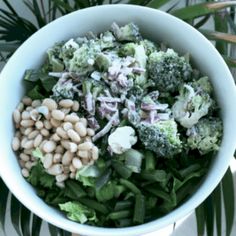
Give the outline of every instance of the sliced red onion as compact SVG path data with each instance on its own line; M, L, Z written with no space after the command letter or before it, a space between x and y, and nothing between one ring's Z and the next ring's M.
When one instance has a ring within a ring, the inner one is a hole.
M100 96L101 97L97 97L97 100L101 102L107 102L111 103L116 102L121 102L121 99L119 98L108 97L104 97Z
M98 140L98 139L102 137L109 132L113 125L113 123L117 121L118 118L119 120L118 110L111 118L108 122L104 127L102 130L101 130L96 134L92 137L92 141L94 142Z

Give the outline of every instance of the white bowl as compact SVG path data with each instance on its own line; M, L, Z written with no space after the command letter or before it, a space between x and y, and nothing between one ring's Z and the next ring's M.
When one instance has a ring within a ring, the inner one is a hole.
M97 236L139 235L159 229L172 223L191 212L197 206L210 194L220 181L227 169L231 158L235 150L236 138L236 111L235 107L236 95L236 91L233 79L229 70L221 57L211 43L192 27L180 20L170 15L160 11L138 6L126 5L107 5L80 10L60 18L41 29L26 41L16 52L10 59L0 75L0 112L1 116L0 129L0 149L1 153L0 158L0 173L2 178L14 195L27 207L33 212L45 220L66 230L84 235ZM143 35L148 38L154 41L164 41L181 53L189 52L196 66L204 74L208 75L212 82L215 90L217 100L222 110L222 117L224 125L224 133L221 147L211 166L205 179L198 189L186 202L165 216L151 222L138 226L118 229L112 228L101 228L79 224L66 219L63 214L49 206L37 196L33 188L22 177L16 156L11 148L11 142L14 131L12 120L12 113L24 93L24 87L22 81L22 77L26 69L38 67L45 56L45 51L56 42L80 35L84 35L87 31L101 32L107 30L114 21L121 25L130 22L135 22L140 28Z

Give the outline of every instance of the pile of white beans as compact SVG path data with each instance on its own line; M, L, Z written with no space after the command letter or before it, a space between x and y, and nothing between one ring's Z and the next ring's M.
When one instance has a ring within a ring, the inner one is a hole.
M63 187L65 180L69 178L75 179L76 171L86 165L93 164L98 158L99 153L98 149L93 143L91 138L95 133L93 129L87 127L87 120L84 118L80 118L76 113L79 109L79 105L78 101L73 101L69 99L62 100L58 103L49 97L43 100L36 100L32 101L29 97L24 97L13 113L13 118L16 128L16 132L12 142L12 148L19 153L19 162L22 169L22 174L25 178L29 176L31 168L37 163L38 159L33 156L32 152L38 148L42 152L43 156L41 159L43 166L48 174L54 175L58 186Z

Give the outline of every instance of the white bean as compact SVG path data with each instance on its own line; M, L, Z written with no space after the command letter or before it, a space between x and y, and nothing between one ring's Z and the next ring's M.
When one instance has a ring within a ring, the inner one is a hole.
M83 165L81 161L79 161L81 160L77 158L73 158L72 163L75 168L78 169L82 168Z
M76 169L73 165L72 163L69 167L70 171L72 172L76 172Z
M33 130L32 127L28 127L30 128L26 128L24 134L24 135L28 136Z
M21 102L20 102L17 107L17 109L20 111L18 112L22 112L24 109L24 104Z
M65 165L69 165L71 162L73 158L73 154L69 151L66 151L62 157L62 164Z
M24 151L24 154L31 155L32 155L32 153L33 149L24 149L23 153Z
M29 170L31 170L32 166L33 166L31 161L27 161L25 164L25 168Z
M57 109L57 104L53 99L47 98L45 100L44 98L42 105L44 105L48 107L48 109L52 111L53 110Z
M39 133L39 131L38 130L34 130L28 135L28 139L34 139Z
M17 124L19 124L21 120L21 114L19 110L17 108L15 111L14 109L13 116L14 122Z
M49 130L50 129L52 128L52 123L51 125L50 121L46 120L45 119L43 123L45 128Z
M61 140L61 139L58 135L57 133L56 133L52 135L51 138L53 141L57 142Z
M22 175L26 178L29 177L29 171L25 168L24 167L21 171Z
M92 149L92 158L93 160L97 160L99 155L99 151L97 147L95 146L93 146Z
M94 145L90 142L85 142L78 145L78 147L79 150L86 150L86 151L90 150L93 146Z
M88 151L84 150L80 150L76 153L78 153L79 157L87 159L89 158L89 154Z
M44 125L42 121L36 121L35 126L36 128L40 130L41 129L45 126Z
M57 175L61 174L63 170L62 165L60 164L55 164L53 165L49 168L47 170L48 174L56 176Z
M79 117L75 114L68 114L70 115L66 115L64 120L72 123L75 123L79 121Z
M63 128L65 131L69 131L68 130L73 128L73 127L72 123L68 122L64 122L63 124Z
M23 104L27 106L30 106L32 102L32 99L28 97L23 97L22 100Z
M15 151L19 150L20 146L20 141L18 137L14 137L12 141L12 149Z
M55 155L54 153L53 159L53 163L60 163L62 159L62 154L58 153L56 153Z
M68 175L64 174L61 174L56 176L56 180L59 184L60 183L64 181L68 178Z
M49 131L47 129L43 128L44 129L41 129L40 133L44 136L46 137L49 136Z
M21 153L19 157L21 157L19 158L25 162L29 161L30 159L29 155L25 154L26 153Z
M43 161L43 165L45 169L47 169L51 167L53 163L53 155L50 153L48 153L44 156Z
M77 133L78 133L80 137L85 137L87 135L87 131L86 128L82 122L77 122L75 125L75 129Z
M78 101L74 101L73 103L72 110L76 112L79 110L79 102Z
M73 106L73 101L70 99L64 99L60 101L59 104L61 107L65 108L69 108Z
M90 136L94 136L95 135L95 131L93 129L89 128L87 128L87 135Z
M30 140L26 141L23 147L26 149L32 149L34 146L34 141L33 140Z
M86 118L80 118L79 122L80 121L86 128L88 124L88 123Z
M30 112L26 111L23 111L21 115L21 117L23 120L27 120L31 118L30 116Z
M32 105L31 103L32 107L34 107L35 108L41 105L41 101L39 100L36 100L32 101Z
M56 147L56 143L54 141L50 140L51 141L47 141L43 146L43 151L47 153L50 153L54 151Z
M89 158L82 158L81 161L83 165L88 165L90 161Z
M35 122L32 120L23 120L20 122L21 126L25 127L25 128L33 126Z
M68 139L68 136L66 132L62 127L59 127L56 129L56 133L59 134L57 135L64 139Z
M73 130L74 129L69 129L68 131L67 129L67 134L69 137L73 142L78 143L82 140L81 139L78 133Z
M62 123L58 120L51 118L50 121L51 125L55 128L59 127L61 124Z
M64 151L64 147L63 147L60 145L58 145L55 150L56 153L62 154Z
M76 174L74 172L69 174L71 175L69 176L71 179L75 179Z
M38 134L34 140L34 146L35 148L39 146L41 143L43 139L43 136L40 134Z
M21 147L23 148L25 144L28 140L26 137L23 137L21 141Z
M62 111L58 110L53 110L51 114L53 118L60 121L64 119L65 117L65 115Z

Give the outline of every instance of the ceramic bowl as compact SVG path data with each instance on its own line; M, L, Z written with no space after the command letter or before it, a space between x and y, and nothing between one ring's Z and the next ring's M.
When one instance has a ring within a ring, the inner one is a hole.
M236 90L232 76L224 61L214 47L208 40L192 27L180 20L164 12L139 6L125 5L104 5L80 10L60 18L49 24L41 29L32 36L18 49L10 59L1 73L0 80L0 112L1 116L0 121L0 175L13 194L28 208L34 213L49 222L68 231L90 236L114 236L123 235L127 236L136 235L140 235L157 230L172 223L186 215L199 205L213 190L217 185L226 171L235 149L236 139L236 108L235 104L236 98ZM47 48L51 47L55 42L68 39L79 35L83 35L89 31L100 32L107 30L114 21L121 25L130 22L136 23L140 28L142 34L147 38L154 41L163 41L180 53L190 53L194 65L204 74L208 75L214 87L216 98L221 109L224 128L224 133L222 143L219 151L211 165L206 176L195 193L180 206L166 215L154 221L137 226L124 228L103 228L79 224L66 219L62 213L49 206L41 199L36 194L33 188L25 180L22 176L15 153L11 150L11 141L14 133L14 129L12 119L12 113L25 92L22 80L23 75L26 69L38 67L43 61Z

